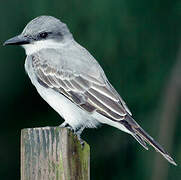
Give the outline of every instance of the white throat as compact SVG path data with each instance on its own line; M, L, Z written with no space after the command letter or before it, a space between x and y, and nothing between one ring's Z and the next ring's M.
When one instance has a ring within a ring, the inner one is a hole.
M23 45L21 46L25 49L26 55L30 55L39 51L43 49L48 48L58 49L65 45L65 43L63 42L56 42L52 40L48 39L50 40L45 40L35 41L34 43L30 44Z

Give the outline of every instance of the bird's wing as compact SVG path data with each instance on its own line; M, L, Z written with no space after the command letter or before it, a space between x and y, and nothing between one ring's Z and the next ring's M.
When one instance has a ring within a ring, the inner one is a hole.
M105 82L103 82L90 75L86 74L79 73L79 74L74 73L70 70L61 70L56 68L51 65L46 61L40 61L38 57L32 56L32 65L35 73L39 82L44 86L48 88L51 88L67 97L71 101L84 110L90 113L92 113L95 111L112 120L117 121L123 120L127 113L128 113L125 107L124 101L115 93L112 86Z
M42 85L47 88L51 88L58 92L62 94L75 104L84 110L89 113L97 112L106 117L121 124L128 130L129 130L132 135L146 150L147 148L146 142L152 146L166 158L172 164L177 165L174 161L166 151L150 136L141 128L131 116L124 101L121 98L115 90L109 83L105 77L103 81L96 79L93 75L91 76L87 74L81 74L83 73L76 74L69 70L63 70L57 69L54 65L54 67L47 63L47 61L42 62L38 58L32 57L32 65L38 81Z

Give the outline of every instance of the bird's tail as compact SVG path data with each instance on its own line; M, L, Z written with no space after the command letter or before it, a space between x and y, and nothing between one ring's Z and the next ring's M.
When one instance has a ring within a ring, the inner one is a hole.
M130 115L127 115L125 119L125 120L120 121L121 124L125 126L125 128L126 128L130 131L132 136L147 150L148 150L147 144L146 143L150 144L157 152L161 153L165 159L166 159L172 164L176 166L177 164L175 162L168 153L164 150L162 146L158 143L146 132L142 129Z

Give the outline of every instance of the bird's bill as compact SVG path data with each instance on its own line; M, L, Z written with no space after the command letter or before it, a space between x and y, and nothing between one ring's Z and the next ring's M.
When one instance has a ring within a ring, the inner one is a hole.
M17 36L16 36L12 38L5 41L3 45L5 46L6 45L20 45L29 44L30 42L27 37L22 36L24 35L19 35Z

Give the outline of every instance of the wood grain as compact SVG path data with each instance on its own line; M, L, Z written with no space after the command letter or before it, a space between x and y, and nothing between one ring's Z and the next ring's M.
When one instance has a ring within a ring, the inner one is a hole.
M65 128L53 127L43 127L41 128L35 128L23 129L21 132L21 180L90 180L90 149L88 144L86 142L83 149L77 138L71 131Z

